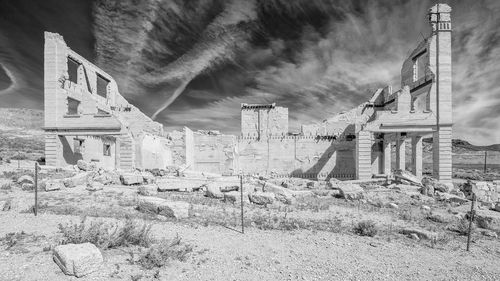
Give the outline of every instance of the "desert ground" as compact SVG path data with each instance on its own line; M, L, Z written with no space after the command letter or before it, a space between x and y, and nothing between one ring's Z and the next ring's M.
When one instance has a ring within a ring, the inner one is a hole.
M38 215L34 215L34 188L28 184L18 183L22 176L33 175L34 160L2 162L0 200L4 207L0 214L0 280L328 280L498 280L500 276L500 213L490 204L477 203L469 253L466 249L468 223L467 214L471 207L471 201L458 195L466 180L455 179L454 191L436 192L430 196L422 194L422 187L404 181L382 180L364 183L314 181L304 179L243 177L243 215L244 233L241 232L241 204L238 177L227 177L176 171L155 171L144 175L144 182L126 185L122 180L111 180L117 176L113 171L42 168L38 174ZM53 248L61 244L88 241L98 245L104 259L98 270L80 278L65 275L53 260ZM183 202L187 209L174 210L174 215L140 208L143 198L161 198L169 202ZM112 231L128 226L130 239L117 243ZM73 186L68 180L86 174L86 183ZM276 194L269 202L266 197L249 199L248 194L265 195ZM343 186L358 185L362 189L352 193ZM49 181L64 183L57 189ZM168 250L154 252L162 247Z

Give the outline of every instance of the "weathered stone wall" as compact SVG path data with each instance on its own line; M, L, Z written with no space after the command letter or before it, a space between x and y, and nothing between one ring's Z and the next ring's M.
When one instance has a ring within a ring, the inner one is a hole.
M147 117L140 110L129 103L120 94L115 80L108 74L69 48L62 37L55 33L45 32L44 63L44 119L46 134L46 160L48 165L61 166L72 165L77 158L96 162L108 168L131 169L138 167L151 167L151 163L158 168L164 168L167 156L156 157L155 155L163 154L168 155L164 145L153 145L148 141L144 142L145 134L159 138L163 138L163 126ZM103 142L95 141L104 138L113 138L112 147L113 153L104 156ZM84 147L80 155L75 155L76 148L74 138L83 139ZM155 156L148 164L144 155ZM151 151L152 147L156 147L160 151ZM102 81L102 86L98 86L98 81Z
M257 105L254 107L242 108L241 113L241 132L242 136L256 136L261 138L265 138L269 136L282 135L286 135L288 132L288 108L278 107L280 106L269 105L269 107L262 107L262 105Z
M234 174L237 168L235 161L236 140L236 136L232 135L212 134L207 134L195 132L194 134L194 170L210 172L222 174Z

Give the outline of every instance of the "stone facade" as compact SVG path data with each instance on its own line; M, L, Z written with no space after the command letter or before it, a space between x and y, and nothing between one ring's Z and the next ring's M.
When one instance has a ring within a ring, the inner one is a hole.
M117 84L111 76L82 57L68 47L62 37L55 33L45 32L44 65L44 110L45 152L47 165L59 166L75 165L78 160L93 162L98 166L114 169L153 168L162 168L173 162L168 140L163 137L163 126L149 118L134 106L128 103L119 93Z

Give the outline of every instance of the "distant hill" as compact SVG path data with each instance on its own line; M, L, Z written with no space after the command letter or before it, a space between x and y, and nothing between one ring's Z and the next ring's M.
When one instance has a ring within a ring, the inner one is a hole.
M38 110L21 108L0 108L0 129L7 127L10 128L26 129L33 130L42 130L44 118L42 110Z
M486 146L480 146L474 145L464 140L458 139L454 139L453 138L452 143L453 152L458 153L462 152L463 150L474 151L500 151L500 144L494 144ZM432 147L432 143L433 139L432 138L428 138L423 140L424 144L424 146L428 146Z

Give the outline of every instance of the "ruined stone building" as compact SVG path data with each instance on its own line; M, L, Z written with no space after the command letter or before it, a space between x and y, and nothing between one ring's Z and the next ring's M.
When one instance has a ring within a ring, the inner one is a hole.
M188 169L225 174L247 173L252 174L268 174L323 179L333 178L348 179L368 179L375 175L389 175L396 169L408 169L418 176L422 176L422 137L433 137L433 173L436 178L446 183L451 183L452 90L451 85L451 8L445 4L437 4L429 10L430 35L421 42L403 63L401 73L401 88L395 92L390 85L377 90L368 101L351 110L326 119L321 123L302 125L300 133L290 135L288 127L288 109L272 104L241 104L241 136L224 135L214 131L202 131L194 132L185 127L183 132L176 131L165 134L161 124L154 122L125 100L120 94L113 78L68 48L60 35L46 32L45 51L45 106L46 160L48 165L61 166L74 164L80 158L109 168L128 169L164 168L168 165L185 165ZM406 139L411 139L411 165L406 168L405 149ZM391 166L391 146L396 145L396 167Z
M44 105L45 155L47 165L60 166L74 165L80 159L90 162L94 162L98 166L121 169L145 168L163 168L173 160L167 139L163 137L163 128L161 124L153 121L132 105L127 102L120 94L116 83L112 77L70 49L59 34L45 32L44 65Z
M240 170L245 173L273 173L277 175L296 176L312 178L346 178L367 179L375 175L388 175L397 169L410 170L418 176L422 176L422 138L433 137L433 176L446 183L451 183L452 168L451 139L452 135L451 42L451 8L445 4L437 4L429 10L430 35L421 42L403 63L401 74L401 88L395 92L390 85L377 90L368 101L353 109L327 119L321 123L302 126L300 134L288 134L288 111L284 108L271 104L241 105L241 136L223 144L215 140L221 136L206 136L202 139L195 137L195 155L204 155L204 163L212 158L212 171L223 173L235 170ZM406 168L405 149L406 139L411 139L411 164ZM391 166L391 146L396 146L396 167ZM224 150L224 153L215 152Z

